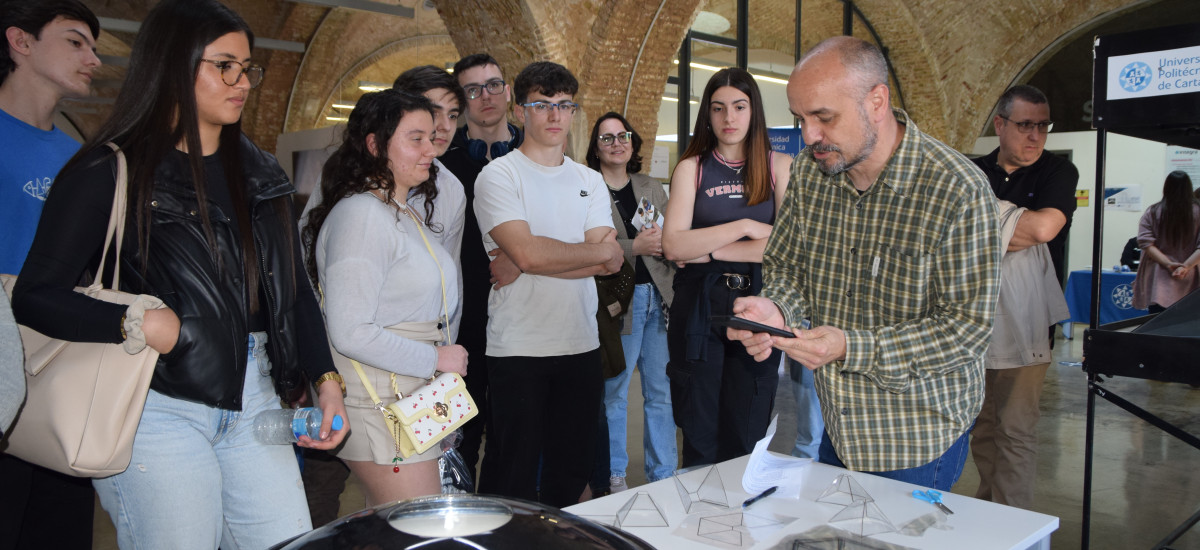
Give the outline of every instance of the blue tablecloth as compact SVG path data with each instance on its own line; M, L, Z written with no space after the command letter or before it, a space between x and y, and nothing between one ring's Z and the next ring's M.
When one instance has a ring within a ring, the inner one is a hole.
M1099 325L1149 314L1146 310L1135 309L1132 304L1133 291L1132 287L1136 273L1120 273L1106 270L1101 273L1100 312ZM1092 270L1079 270L1070 272L1066 285L1065 296L1071 316L1067 322L1088 324L1090 320L1090 301L1092 282Z

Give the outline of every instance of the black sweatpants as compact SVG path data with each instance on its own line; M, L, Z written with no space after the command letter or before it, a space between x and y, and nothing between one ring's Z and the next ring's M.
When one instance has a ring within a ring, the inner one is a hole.
M491 415L481 476L479 492L537 501L560 508L577 503L591 475L595 455L597 421L603 388L600 353L598 349L581 354L550 357L487 357Z
M694 279L675 286L675 294L668 326L669 376L674 417L684 436L680 451L682 467L716 463L749 454L758 440L765 436L773 407L782 352L776 349L768 359L758 362L746 352L742 342L727 340L725 327L711 326L704 334L704 360L688 360L686 356L688 319L696 303L706 293L712 315L731 315L733 300L749 292L730 290L721 279L704 292L700 280Z

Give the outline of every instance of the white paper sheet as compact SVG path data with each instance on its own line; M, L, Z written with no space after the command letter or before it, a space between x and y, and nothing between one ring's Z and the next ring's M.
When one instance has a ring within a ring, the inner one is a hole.
M777 455L769 452L767 448L777 429L778 414L772 420L763 439L757 442L751 454L742 479L743 489L752 496L757 495L771 487L779 487L772 497L778 496L792 498L798 498L802 484L802 473L813 459Z

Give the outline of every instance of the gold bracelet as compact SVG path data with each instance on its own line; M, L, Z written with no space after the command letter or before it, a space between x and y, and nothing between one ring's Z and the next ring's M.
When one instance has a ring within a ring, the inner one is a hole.
M126 330L124 326L126 320L127 314L122 314L119 324L120 332L121 337L122 341L126 340L127 338Z
M343 378L337 371L332 371L326 373L317 379L313 384L314 388L317 389L325 382L331 380L335 380L339 383L343 397L346 397L346 386Z

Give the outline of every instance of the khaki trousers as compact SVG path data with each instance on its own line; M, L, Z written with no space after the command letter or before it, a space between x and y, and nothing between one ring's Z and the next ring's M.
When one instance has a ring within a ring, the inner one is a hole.
M985 397L981 411L973 430L970 448L980 476L980 485L975 498L1026 509L1032 508L1037 465L1037 424L1040 416L1039 403L1044 379L1049 362L1008 369L989 369L986 373Z

